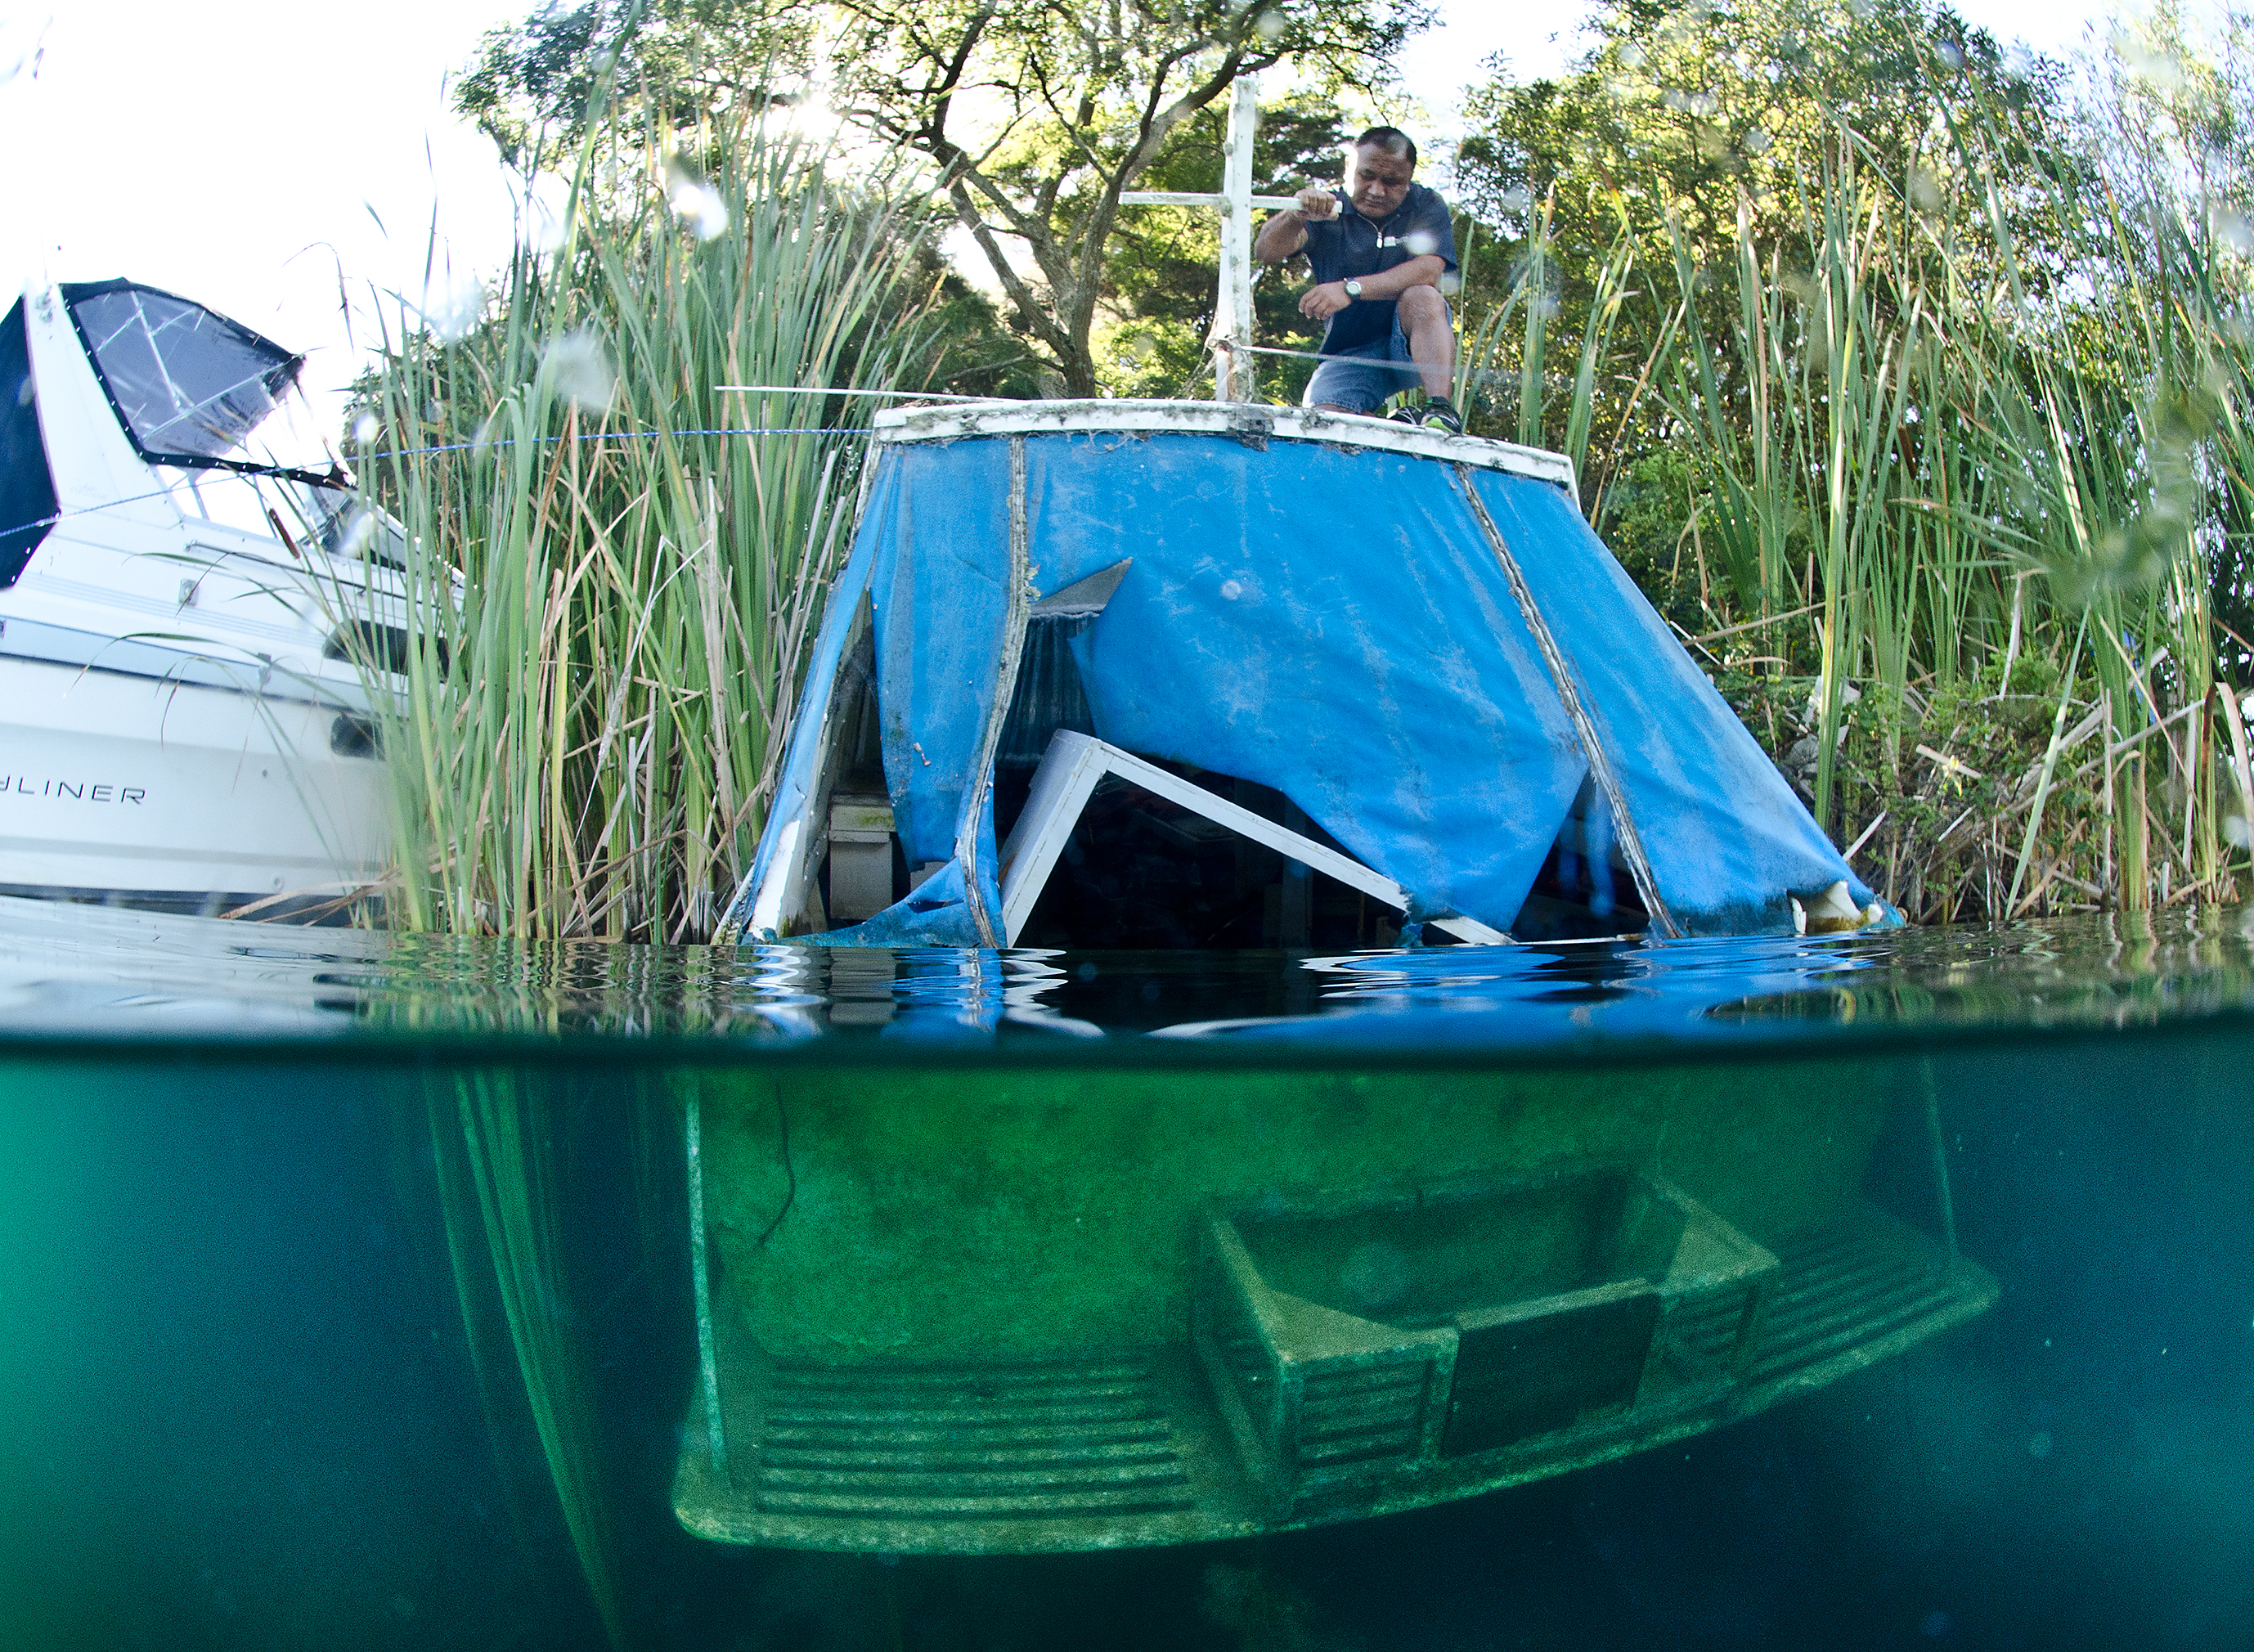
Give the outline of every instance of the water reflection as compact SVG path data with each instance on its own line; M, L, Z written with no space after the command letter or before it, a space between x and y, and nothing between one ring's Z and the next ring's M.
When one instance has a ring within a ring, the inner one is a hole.
M694 1038L816 1056L839 1040L965 1042L976 1048L1078 1045L1086 1059L1181 1060L1242 1045L1335 1052L1376 1047L1472 1054L1598 1041L1736 1040L1943 1028L2033 1029L2136 1026L2237 1013L2254 1006L2254 908L2101 915L2034 923L1814 939L1773 937L1368 952L1322 957L1278 952L1152 953L624 946L595 942L527 942L269 926L0 898L0 1027L21 1035L318 1039L402 1032Z

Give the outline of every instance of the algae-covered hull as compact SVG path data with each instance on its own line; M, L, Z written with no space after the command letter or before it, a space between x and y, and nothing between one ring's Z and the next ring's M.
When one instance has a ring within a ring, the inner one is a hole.
M1929 1096L1913 1066L1780 1059L1446 1069L829 1067L705 1087L691 1110L705 1355L674 1492L685 1526L720 1541L844 1550L953 1553L1073 1550L1228 1537L1390 1512L1512 1485L1660 1445L1745 1416L1909 1347L1992 1303L1995 1281L1954 1250ZM1900 1163L1926 1172L1905 1197Z

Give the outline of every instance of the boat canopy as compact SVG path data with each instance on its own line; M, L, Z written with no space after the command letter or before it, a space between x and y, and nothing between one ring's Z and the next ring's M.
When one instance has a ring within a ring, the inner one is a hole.
M855 547L834 594L761 847L721 933L749 940L794 934L828 945L992 945L1019 939L1026 862L1075 854L1064 835L1096 783L1136 788L1262 842L1399 908L1403 941L1433 924L1463 940L1539 936L1563 878L1604 922L1663 935L1830 929L1899 920L1852 872L1766 755L1580 515L1564 458L1355 417L1214 403L1088 402L879 415L874 474ZM878 750L905 896L843 928L837 872L827 914L811 898L816 864L853 835L832 808L857 739ZM1040 764L997 822L997 774L1015 752ZM1249 787L1282 796L1264 830L1228 805Z
M190 300L127 280L61 284L60 290L111 404L141 457L150 462L187 467L230 466L250 459L243 446L251 432L273 414L298 378L304 359L240 324Z
M34 381L31 366L23 302L19 299L0 321L0 590L14 585L36 548L44 541L56 519L57 500L39 424Z

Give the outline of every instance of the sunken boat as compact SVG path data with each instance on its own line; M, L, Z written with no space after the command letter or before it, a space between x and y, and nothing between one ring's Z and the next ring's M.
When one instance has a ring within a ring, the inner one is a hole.
M1353 416L1225 403L1105 402L894 411L877 417L875 474L855 550L834 593L762 842L719 930L722 940L804 939L817 946L1312 946L1831 931L1899 921L1852 870L1663 621L1583 521L1564 456Z
M1983 1310L1997 1286L1955 1243L1936 1101L1909 1072L1820 1056L1757 1065L1584 1051L1502 1061L1294 1060L1254 1046L1218 1068L1173 1044L983 1068L878 1035L738 1082L708 1074L687 1107L701 1362L674 1490L683 1525L719 1541L893 1552L1040 1551L1224 1538L1379 1514L1505 1487L1685 1438L1840 1378ZM1564 458L1361 417L1231 404L1102 402L902 410L879 416L863 523L821 637L769 822L723 934L807 959L838 1024L888 1018L896 975L930 968L1055 974L1056 948L1570 948L1595 937L1832 934L1899 920L1855 875L1580 516ZM1903 1118L1931 1132L1930 1183L1907 1201L1872 1168Z

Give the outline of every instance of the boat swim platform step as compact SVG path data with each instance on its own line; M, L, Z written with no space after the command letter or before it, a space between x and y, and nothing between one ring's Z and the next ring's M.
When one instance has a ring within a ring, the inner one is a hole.
M673 1495L684 1528L717 1542L831 1550L940 1555L1068 1551L1227 1539L1396 1512L1516 1486L1693 1437L1896 1354L1992 1306L2000 1288L1989 1272L1872 1206L1858 1204L1841 1218L1776 1242L1777 1267L1752 1325L1730 1300L1695 1306L1670 1329L1672 1359L1735 1367L1721 1380L1645 1385L1638 1399L1488 1450L1414 1450L1431 1374L1377 1367L1310 1376L1296 1454L1302 1482L1280 1494L1225 1415L1206 1364L1188 1343L1073 1361L838 1365L767 1362L756 1394L723 1398L732 1422L757 1418L755 1438L727 1437L727 1470L715 1472L703 1400L692 1401Z

